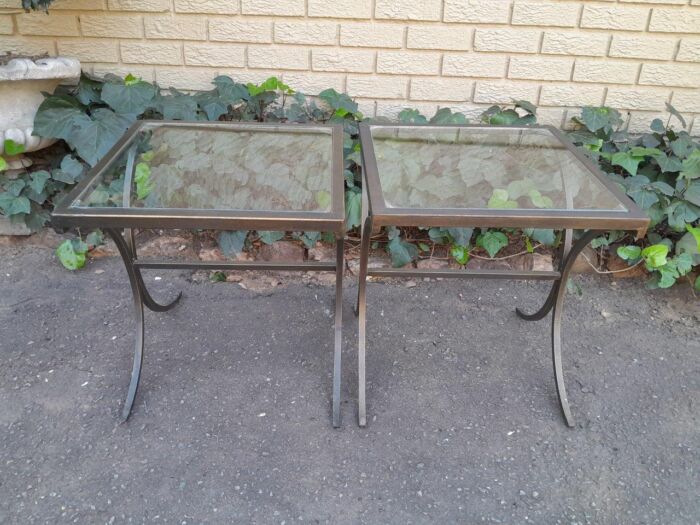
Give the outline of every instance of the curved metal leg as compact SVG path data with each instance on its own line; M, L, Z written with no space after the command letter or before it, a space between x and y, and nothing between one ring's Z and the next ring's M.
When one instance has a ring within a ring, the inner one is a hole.
M371 217L366 217L364 224L361 240L360 271L358 285L357 314L358 312L358 420L358 424L362 427L366 426L366 370L365 365L366 343L366 284L369 250L372 227L372 222Z
M335 320L334 364L333 379L332 412L333 427L337 428L340 427L341 420L340 407L342 340L342 285L344 270L344 238L342 234L336 238L336 273Z
M535 321L543 319L551 310L554 305L557 294L558 286L558 281L555 281L552 286L545 302L539 310L532 314L528 314L516 307L516 314L522 319L530 321ZM564 237L562 241L560 252L559 269L561 271L568 254L571 249L573 237L573 230L568 229L564 231Z
M178 303L182 296L182 292L179 292L175 299L166 304L159 303L152 298L144 282L140 269L136 267L134 268L140 289L142 293L143 301L144 305L152 311L159 312L164 312L170 310ZM137 258L135 236L132 229L126 229L125 231L126 243L134 260Z
M142 295L136 270L133 266L133 260L131 252L127 243L123 236L117 230L107 229L107 233L112 237L123 259L132 289L135 317L137 325L134 356L130 384L122 412L122 420L126 421L129 417L138 387L143 360L144 340L144 313Z
M553 303L552 334L552 354L553 364L557 393L560 405L566 424L570 427L574 427L574 420L572 416L565 387L561 354L561 319L564 299L566 292L566 285L570 271L577 256L600 232L594 231L588 231L574 244L570 251L562 262L561 277L555 284L556 290L556 297Z

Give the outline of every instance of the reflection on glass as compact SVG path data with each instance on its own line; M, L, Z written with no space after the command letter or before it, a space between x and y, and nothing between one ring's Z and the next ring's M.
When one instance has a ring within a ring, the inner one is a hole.
M329 128L259 129L183 127L149 124L135 136L123 153L110 163L100 181L82 200L75 202L72 206L105 207L176 208L232 210L277 210L326 212L331 208L332 162L332 136ZM130 191L125 194L124 190L127 173L131 174Z
M387 207L413 208L576 209L588 209L622 211L626 209L610 191L547 129L449 128L372 126L371 131L382 191Z

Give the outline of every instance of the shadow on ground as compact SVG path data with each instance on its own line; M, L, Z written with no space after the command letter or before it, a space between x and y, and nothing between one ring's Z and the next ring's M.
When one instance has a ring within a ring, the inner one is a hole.
M601 278L579 278L584 296L569 296L564 318L564 363L577 429L566 428L559 412L551 372L548 322L529 323L515 318L514 306L537 307L546 295L547 283L476 281L419 282L416 287L378 283L369 285L368 407L370 422L366 430L356 426L356 321L351 310L355 287L346 288L343 387L343 429L333 430L330 424L332 349L332 287L295 284L259 295L233 284L196 283L186 273L148 272L147 281L161 300L183 289L184 301L167 314L147 313L145 368L132 417L126 425L117 423L130 372L133 325L128 281L119 259L104 258L75 273L64 272L46 249L0 247L0 522L5 523L359 523L695 523L700 515L697 474L700 419L699 303L682 290L648 293L639 281L615 283Z

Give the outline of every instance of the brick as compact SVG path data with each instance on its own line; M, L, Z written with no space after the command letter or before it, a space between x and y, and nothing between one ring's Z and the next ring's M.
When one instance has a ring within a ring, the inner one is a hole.
M650 123L656 118L660 119L665 123L668 119L668 113L662 112L641 112L635 111L630 113L630 117L627 124L627 129L630 133L637 134L646 133L650 131Z
M700 62L700 39L691 39L685 38L681 40L678 54L675 60L689 62Z
M217 70L211 69L156 68L156 81L160 86L167 87L172 87L183 90L208 90L213 89L212 81L217 75Z
M527 100L536 104L538 97L539 85L530 83L518 83L503 81L477 81L474 96L474 102L481 103L504 104L510 104L514 100Z
M631 84L637 83L636 82L639 71L639 64L634 62L620 61L612 61L577 59L573 76L573 81L584 82Z
M55 13L48 16L44 13L33 13L16 15L16 22L20 34L26 35L49 36L79 36L78 21L74 15L60 14Z
M327 0L308 0L308 13L310 17L350 18L361 19L369 19L372 15L372 0L335 0L331 2Z
M516 2L513 7L512 24L517 25L538 25L568 27L574 27L577 25L580 8L577 4Z
M671 91L667 89L661 89L634 87L634 88L611 87L608 90L605 101L605 105L619 109L661 110L665 109L665 103L669 101Z
M508 77L515 79L563 80L570 80L574 62L573 58L568 58L529 56L513 56L510 60Z
M272 23L264 21L239 20L228 18L213 18L209 20L209 40L216 41L244 42L257 43L267 43L272 42Z
M441 13L441 0L423 0L419 1L413 0L376 0L375 14L375 18L382 19L421 20L439 20Z
M376 101L372 100L360 99L354 100L358 105L358 109L361 114L366 118L373 118L376 114Z
M207 22L205 18L188 16L180 17L166 16L144 17L145 34L146 38L153 39L201 40L207 40Z
M457 51L470 49L472 37L472 29L467 27L451 25L447 26L409 26L407 36L407 47L412 49L453 50Z
M404 39L404 27L399 25L391 24L363 23L342 23L340 29L340 42L341 46L359 47L369 47L402 48Z
M50 55L56 55L56 47L53 39L39 38L28 38L16 35L10 37L0 36L0 48L5 53L21 54L40 55L46 53Z
M240 11L240 4L239 0L174 0L175 12L188 13L215 14L238 14Z
M544 35L542 45L542 54L549 54L574 55L597 56L605 56L610 38L607 34L599 33L550 32L548 30Z
M375 52L367 50L333 49L314 49L312 52L312 68L317 71L356 72L371 72L374 70Z
M51 10L102 10L106 9L106 0L60 0L51 5Z
M642 58L662 60L671 60L675 52L677 39L673 38L659 38L644 36L637 36L622 34L618 35L613 35L609 52L609 56L627 58Z
M134 15L80 15L80 26L84 36L99 37L138 38L143 37L144 33L142 17Z
M285 47L249 46L248 51L248 66L254 68L282 69L305 70L309 68L309 51L303 48Z
M644 84L662 86L674 86L695 88L700 85L700 67L694 64L666 63L647 63L642 66L642 71L639 80L639 84Z
M265 15L288 16L304 16L305 12L305 4L304 0L242 0L241 11L244 14Z
M166 12L171 10L171 0L108 0L108 9L114 11L128 11L151 12Z
M410 99L417 100L431 101L435 100L461 102L470 100L473 87L473 82L469 80L448 78L435 78L415 77L411 79L410 94Z
M130 74L131 74L138 78L151 82L155 80L154 68L152 66L130 65L108 64L94 64L92 67L92 71L95 76L102 78L109 74L116 75L123 78Z
M406 77L392 76L348 76L346 83L346 88L349 95L353 96L383 99L389 99L406 98L408 80Z
M447 107L453 112L462 113L468 119L476 123L481 122L481 115L489 108L489 104L460 103L462 104L440 104L440 109Z
M376 106L376 115L386 117L395 120L397 119L400 112L404 109L416 109L424 115L429 118L433 116L437 110L438 105L434 103L420 103L397 101L377 101Z
M559 85L551 84L547 84L542 87L539 104L546 106L598 106L602 104L604 92L604 88L599 86L592 86L577 84L565 84Z
M9 35L13 34L14 30L14 26L12 17L8 15L0 15L0 34Z
M687 4L687 0L619 0L620 2L625 3L639 3L658 4L679 5L683 5ZM696 0L691 0L691 6Z
M444 21L449 22L488 23L508 23L510 15L510 2L503 0L445 0L444 7Z
M671 104L680 112L698 112L698 108L700 108L700 89L688 90L682 90L676 89L673 93ZM700 133L700 128L696 130ZM696 120L696 126L697 124L697 118Z
M445 54L443 60L442 74L446 76L479 77L490 77L501 78L505 75L507 62L507 57L499 55L477 54L449 55Z
M118 43L115 41L88 39L83 39L79 40L60 40L58 43L58 53L61 55L74 57L83 62L92 62L115 63L119 62L119 54Z
M477 29L475 34L474 43L474 49L478 51L498 51L532 53L536 53L538 50L541 32L536 30L515 29L509 28L507 29Z
M538 108L537 113L537 120L538 124L547 125L551 125L557 128L562 128L566 112L564 109L558 108Z
M641 31L645 29L649 15L649 9L641 7L613 6L594 6L584 5L580 26L584 28L612 29L621 30L634 30Z
M278 78L283 78L279 71L269 70L258 70L240 69L242 68L234 69L219 69L219 75L224 75L229 76L237 82L246 84L249 83L260 84L269 78L274 76Z
M193 43L184 43L184 54L185 64L197 66L224 67L245 67L245 47L233 44Z
M440 66L440 55L436 53L425 53L394 51L379 51L377 57L377 72L382 73L405 74L439 74Z
M139 42L121 42L121 51L122 61L126 63L147 64L179 65L183 63L182 53L180 45L173 43Z
M691 33L696 33L700 32L700 9L691 8L682 10L680 9L658 8L654 8L652 14L649 26L649 31L656 32Z
M338 28L337 23L319 22L306 23L300 22L275 22L274 27L274 38L275 42L294 44L321 45L332 45L337 42Z
M344 75L316 73L296 72L284 72L284 81L293 89L311 95L315 95L328 88L332 88L339 92L344 92Z

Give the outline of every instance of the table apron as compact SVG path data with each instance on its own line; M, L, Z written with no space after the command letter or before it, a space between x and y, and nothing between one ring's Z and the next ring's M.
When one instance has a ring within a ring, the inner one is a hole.
M553 281L561 278L561 273L557 271L521 271L486 269L429 269L375 268L367 270L368 276L383 277L422 277L445 278L461 278L465 279L472 278L519 280L549 280Z
M296 271L329 272L336 270L336 262L332 261L328 262L306 262L300 263L268 262L264 261L256 262L235 261L231 262L211 261L190 262L186 261L169 261L153 260L153 261L137 259L133 262L133 266L138 268L145 269L200 270L258 270L281 271Z

